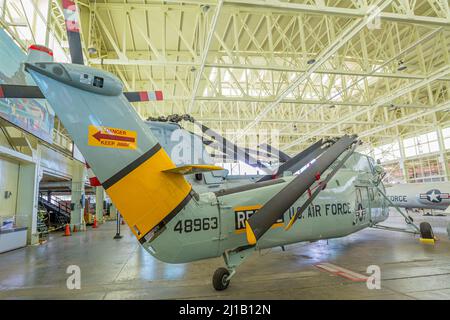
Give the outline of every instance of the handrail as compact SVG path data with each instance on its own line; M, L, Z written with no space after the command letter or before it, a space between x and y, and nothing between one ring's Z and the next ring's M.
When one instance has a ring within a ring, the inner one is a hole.
M62 211L70 215L71 209L70 205L66 203L66 201L57 196L51 195L49 200L43 193L40 193L39 197L43 200L53 205L58 207L59 211Z

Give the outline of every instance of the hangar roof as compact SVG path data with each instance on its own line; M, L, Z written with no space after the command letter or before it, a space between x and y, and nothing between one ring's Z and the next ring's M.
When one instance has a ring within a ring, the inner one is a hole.
M164 101L134 104L142 117L189 113L210 127L243 143L246 136L254 137L256 133L269 132L266 139L270 142L270 132L280 137L279 149L292 154L318 138L356 132L367 142L375 145L389 142L398 137L423 132L436 125L450 122L450 12L448 1L432 0L300 0L286 1L236 0L164 1L142 0L78 0L85 57L90 65L106 69L118 75L123 81L127 90L164 90ZM56 42L65 50L64 22L59 0L51 0L49 25Z

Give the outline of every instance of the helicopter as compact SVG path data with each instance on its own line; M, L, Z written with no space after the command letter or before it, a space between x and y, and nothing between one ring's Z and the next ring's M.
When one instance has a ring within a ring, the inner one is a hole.
M219 166L200 164L176 166L158 142L148 126L139 117L123 94L121 81L110 73L85 66L52 62L40 63L25 63L25 69L32 77L56 113L132 231L145 250L160 260L169 263L181 263L223 256L227 268L218 268L213 276L213 285L216 290L226 289L240 264L257 249L276 247L298 242L342 237L387 220L389 213L388 205L383 196L385 190L381 180L384 171L370 157L354 152L359 143L356 135L345 135L326 146L318 157L301 174L226 189L215 192L196 193L183 175L222 170ZM426 232L424 227L422 238L433 238L431 228Z
M86 160L134 235L145 250L157 259L167 263L183 263L222 256L226 267L220 267L213 273L212 286L219 291L227 288L238 267L252 254L258 250L302 242L343 237L369 227L377 226L389 217L389 209L382 178L385 171L373 159L354 150L361 143L356 135L345 135L321 144L314 158L298 175L284 176L215 191L197 192L184 176L224 170L219 166L207 164L185 164L177 166L158 141L149 126L139 117L124 92L122 82L111 73L75 63L41 62L27 61L24 66ZM422 221L420 228L421 239L435 239L430 225Z
M406 208L407 210L418 209L445 210L450 206L450 182L434 182L430 183L424 182L425 183L405 184L394 184L390 186L386 186L387 194L391 201L399 207Z

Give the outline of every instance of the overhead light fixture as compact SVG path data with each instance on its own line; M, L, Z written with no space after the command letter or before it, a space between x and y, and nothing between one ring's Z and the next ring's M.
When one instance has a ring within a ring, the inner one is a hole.
M401 59L398 63L397 71L402 71L407 69L407 67Z
M90 47L87 49L89 54L96 54L97 53L97 49L94 47Z
M390 104L389 107L390 111L396 111L398 108L399 107L393 104Z
M201 5L202 10L205 14L210 8L210 6L208 5Z
M317 61L313 58L307 61L308 66L309 65L313 64Z

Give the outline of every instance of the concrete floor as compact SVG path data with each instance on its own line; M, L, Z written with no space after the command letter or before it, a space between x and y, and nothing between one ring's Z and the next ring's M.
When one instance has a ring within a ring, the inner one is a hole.
M24 248L0 255L0 299L242 299L450 299L450 243L446 230L450 217L425 217L433 226L440 240L433 246L419 243L418 238L410 234L380 230L368 229L341 239L287 246L284 253L278 248L263 251L250 257L239 269L227 290L218 293L211 286L211 277L215 269L223 265L222 259L214 259L179 265L166 264L158 261L141 249L126 227L122 228L124 236L121 240L113 240L116 224L108 222L95 229L64 238L60 233L53 234L49 242L44 245ZM355 282L319 269L314 265L326 262L364 274L368 265L378 265L381 269L381 290L368 290L365 282ZM81 290L68 290L66 286L66 268L73 264L81 267ZM387 222L392 225L403 225L403 219L394 214ZM415 218L418 223L422 218L415 213Z

